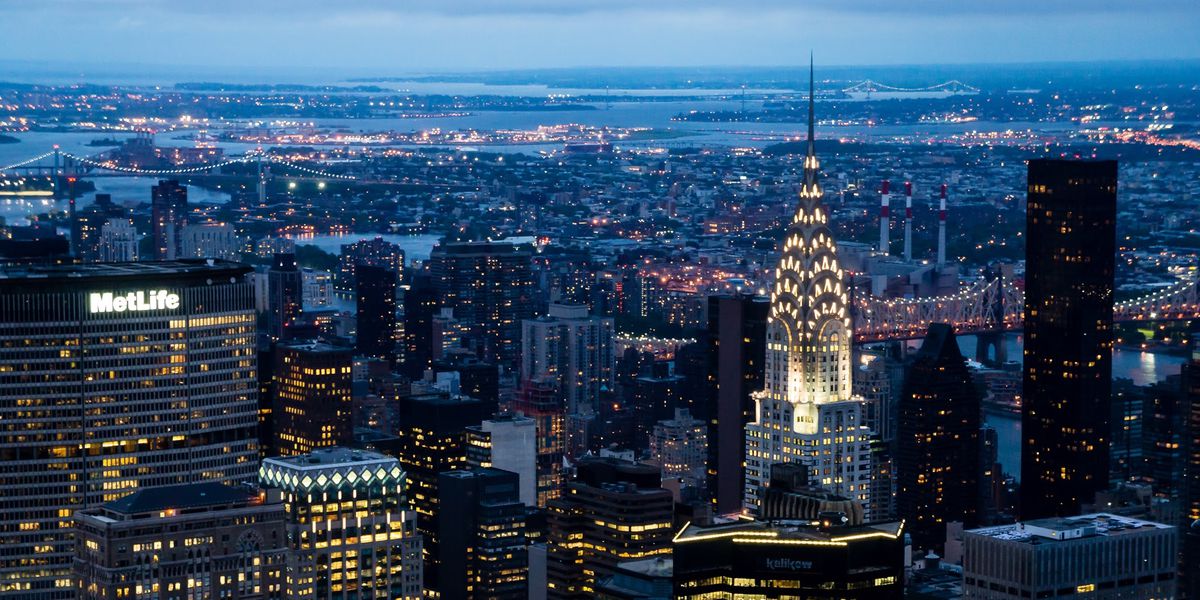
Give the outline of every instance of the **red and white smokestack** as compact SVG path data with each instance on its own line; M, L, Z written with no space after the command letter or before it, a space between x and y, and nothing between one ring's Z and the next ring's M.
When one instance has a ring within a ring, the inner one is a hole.
M889 212L890 196L890 181L885 179L882 183L881 194L880 223L880 231L879 252L885 256L890 255L890 216Z
M947 206L947 186L944 182L941 186L939 212L939 224L938 235L937 258L936 263L939 268L945 265L946 255L946 228Z
M912 181L905 181L905 188L906 200L905 211L904 234L904 257L906 261L912 261Z

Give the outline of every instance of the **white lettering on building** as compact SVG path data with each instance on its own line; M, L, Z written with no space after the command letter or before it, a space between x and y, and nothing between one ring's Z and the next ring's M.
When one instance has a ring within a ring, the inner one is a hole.
M173 310L178 308L180 304L180 295L164 290L148 290L116 294L109 292L92 292L89 296L89 309L91 313L103 313L166 310Z

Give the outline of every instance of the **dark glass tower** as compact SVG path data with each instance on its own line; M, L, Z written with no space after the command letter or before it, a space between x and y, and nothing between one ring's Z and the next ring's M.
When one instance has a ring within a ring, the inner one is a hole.
M418 273L403 296L404 316L404 350L403 371L405 375L414 380L420 379L425 371L432 366L433 327L433 319L440 305L432 279L427 273Z
M181 256L181 229L186 224L188 207L187 188L175 180L162 180L151 188L152 235L154 244L155 258L159 260L172 260Z
M454 316L466 326L471 344L483 359L497 362L507 368L515 368L519 363L522 337L521 320L533 318L536 293L532 268L533 249L529 246L503 242L469 242L465 243L443 243L433 249L429 260L431 273L441 306L452 308Z
M968 530L978 524L979 497L981 401L951 327L943 323L934 323L909 367L904 392L900 401L896 468L898 480L897 504L899 515L907 523L915 548L942 550L945 539L945 524L950 521L961 521Z
M302 274L298 268L295 255L291 253L274 254L272 267L268 271L268 293L267 334L275 341L288 338L289 328L293 326L302 309Z
M707 471L710 491L715 503L714 509L719 515L741 511L745 485L744 461L745 453L745 424L753 419L754 403L749 394L762 389L765 363L767 317L770 304L768 297L748 295L710 296L708 300L709 374L710 385L709 406L702 412L709 423Z
M519 498L519 478L516 473L492 468L476 468L439 473L438 486L440 510L438 517L440 564L440 597L444 600L466 600L478 598L522 600L528 597L528 558L526 542L526 508Z
M396 331L396 296L397 276L395 272L386 268L359 263L355 268L355 275L354 279L357 305L356 350L360 355L387 360L392 363L395 359Z
M1030 160L1028 168L1024 372L1024 400L1022 410L1021 520L1078 514L1082 503L1091 501L1096 491L1107 488L1109 467L1113 293L1115 261L1115 229L1118 170L1116 161Z

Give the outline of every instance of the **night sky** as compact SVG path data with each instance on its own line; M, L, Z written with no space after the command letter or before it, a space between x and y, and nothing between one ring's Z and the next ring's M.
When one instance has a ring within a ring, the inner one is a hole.
M234 0L0 0L0 60L80 66L103 64L191 65L237 69L308 68L387 74L458 70L598 66L792 65L805 62L811 48L825 64L858 65L1200 58L1200 2L1193 0L1110 1L1106 0L519 0L396 0L390 1Z

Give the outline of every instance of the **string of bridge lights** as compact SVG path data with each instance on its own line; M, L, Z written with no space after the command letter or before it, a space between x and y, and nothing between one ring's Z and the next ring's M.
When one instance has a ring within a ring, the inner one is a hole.
M256 152L240 157L217 163L205 164L193 167L181 167L169 169L146 169L122 166L85 157L66 152L59 152L61 156L95 168L138 175L181 175L198 173L238 163L247 163L260 158L265 159L270 163L282 165L305 173L324 178L343 180L355 180L355 176L327 172L307 167L276 157L269 156L262 152ZM0 167L0 171L15 169L41 161L54 155L56 151L50 151L20 162Z
M20 162L1 167L0 166L0 171L18 168L40 161L53 155L55 151L51 151L41 155L30 158Z

